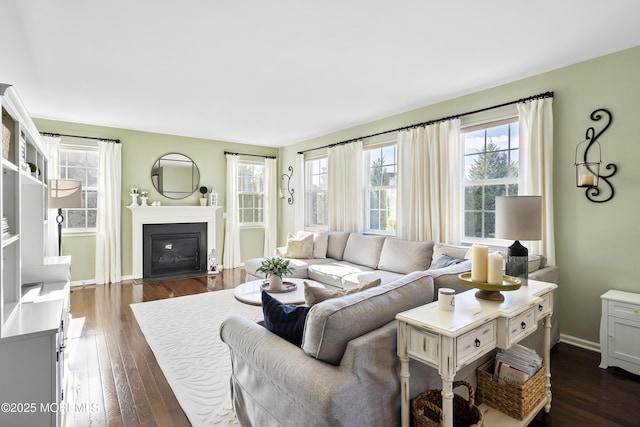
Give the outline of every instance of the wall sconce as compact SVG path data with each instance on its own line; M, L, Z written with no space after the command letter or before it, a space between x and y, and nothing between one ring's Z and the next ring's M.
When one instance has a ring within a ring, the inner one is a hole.
M585 193L588 200L597 203L602 203L611 200L614 195L614 189L608 178L616 174L617 170L617 165L608 163L605 168L610 171L607 175L600 174L601 156L601 146L598 139L608 128L612 121L612 114L603 107L592 112L590 116L591 120L598 121L603 118L603 114L606 115L607 122L603 128L596 134L594 127L589 127L586 132L586 139L580 142L576 147L574 162L576 169L576 181L577 187L586 188ZM589 151L593 146L597 146L597 157L593 155L589 157ZM581 161L577 160L581 157Z
M290 183L293 173L293 166L288 167L289 174L284 173L281 177L280 192L280 198L283 199L286 197L285 190L288 192L289 196L287 199L289 205L292 205L294 201L294 189L290 189Z

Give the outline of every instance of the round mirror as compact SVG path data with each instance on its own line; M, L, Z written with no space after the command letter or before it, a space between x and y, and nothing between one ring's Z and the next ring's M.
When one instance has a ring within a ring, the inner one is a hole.
M156 190L164 196L171 199L183 199L194 193L198 187L199 183L199 170L195 163L188 157L182 154L174 153L169 153L159 158L153 166L151 173L151 180Z

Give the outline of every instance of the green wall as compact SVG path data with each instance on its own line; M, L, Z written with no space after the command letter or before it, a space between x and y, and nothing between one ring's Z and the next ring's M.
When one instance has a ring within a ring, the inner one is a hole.
M33 119L40 132L48 132L104 138L120 139L122 144L122 272L124 277L132 275L131 211L125 207L131 203L130 188L135 187L149 192L149 203L158 200L164 205L199 205L199 192L181 200L173 200L162 196L154 189L150 176L151 168L159 156L172 152L179 152L191 158L198 166L200 173L200 185L205 185L209 188L213 187L219 195L219 204L224 207L226 191L226 166L225 151L266 155L277 155L278 149L272 148L177 136L39 119ZM63 253L72 255L72 282L93 282L95 274L95 236L63 237ZM241 231L241 260L262 256L264 238L262 229L247 229ZM224 234L223 209L219 209L217 218L216 243L220 263L222 253ZM63 143L84 143L81 139L63 138Z
M588 345L599 341L600 295L610 289L640 292L640 262L635 259L640 252L636 241L640 236L640 189L640 101L640 47L631 49L508 84L338 132L281 149L280 159L282 165L294 164L295 152L432 119L475 110L547 91L554 91L554 188L556 247L556 262L559 267L559 312L554 317L560 321L561 334L575 338L574 343ZM601 129L589 117L592 111L602 107L609 109L613 115L613 124L601 138L603 163L615 163L620 170L612 179L616 194L610 202L598 204L587 200L582 189L576 188L574 158L576 144L585 139L586 129L591 126ZM283 242L287 232L293 229L293 209L283 209L280 216L279 239Z
M150 182L149 171L156 158L168 152L179 151L194 159L200 168L203 184L215 187L224 203L225 183L224 150L274 155L278 155L280 174L290 165L295 165L295 155L298 151L441 117L473 110L547 91L554 91L554 171L556 250L556 260L559 267L559 312L555 317L559 320L562 334L588 346L598 341L601 296L608 288L640 292L640 263L635 260L638 249L635 241L640 235L640 222L636 218L640 205L640 169L636 164L640 159L640 47L610 55L394 116L279 149L76 124L36 120L39 130L120 139L123 143L123 275L131 274L131 229L130 214L125 206L130 203L128 191L133 186L148 190L152 201L159 198ZM599 125L589 119L590 112L601 107L609 109L614 117L612 125L601 139L604 163L616 163L620 170L612 180L616 194L610 202L599 204L589 202L584 195L584 191L575 187L574 151L576 144L584 139L587 127ZM83 243L62 243L74 257L73 280L93 280L92 254L94 241L90 238L83 238ZM241 234L242 260L261 255L263 238L261 230L249 229ZM281 202L279 206L279 244L286 242L286 233L294 231L294 207ZM198 204L196 194L185 201L162 200L163 204ZM217 230L218 248L222 248L223 224L221 219ZM86 267L78 265L77 260L88 263Z

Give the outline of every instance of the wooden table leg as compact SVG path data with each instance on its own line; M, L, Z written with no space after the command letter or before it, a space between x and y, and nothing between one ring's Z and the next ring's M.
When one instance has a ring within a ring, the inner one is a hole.
M407 355L407 346L406 327L403 323L399 322L398 327L398 343L397 350L400 363L401 410L401 427L410 427L410 419L409 415L410 405L410 383L409 358Z

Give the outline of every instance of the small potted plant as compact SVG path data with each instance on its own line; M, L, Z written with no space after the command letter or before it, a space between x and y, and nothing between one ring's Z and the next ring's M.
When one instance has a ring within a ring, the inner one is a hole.
M255 271L264 273L269 280L269 292L282 292L284 288L282 280L282 275L289 275L294 271L289 265L290 261L277 257L265 259L261 264L261 266Z
M32 163L33 162L29 162L27 163L30 169L30 171L33 177L37 178L39 176L40 172L40 171L36 164Z
M207 204L207 200L206 195L208 191L208 189L206 186L202 186L199 188L199 192L201 193L200 201L200 205L202 206L206 206Z

